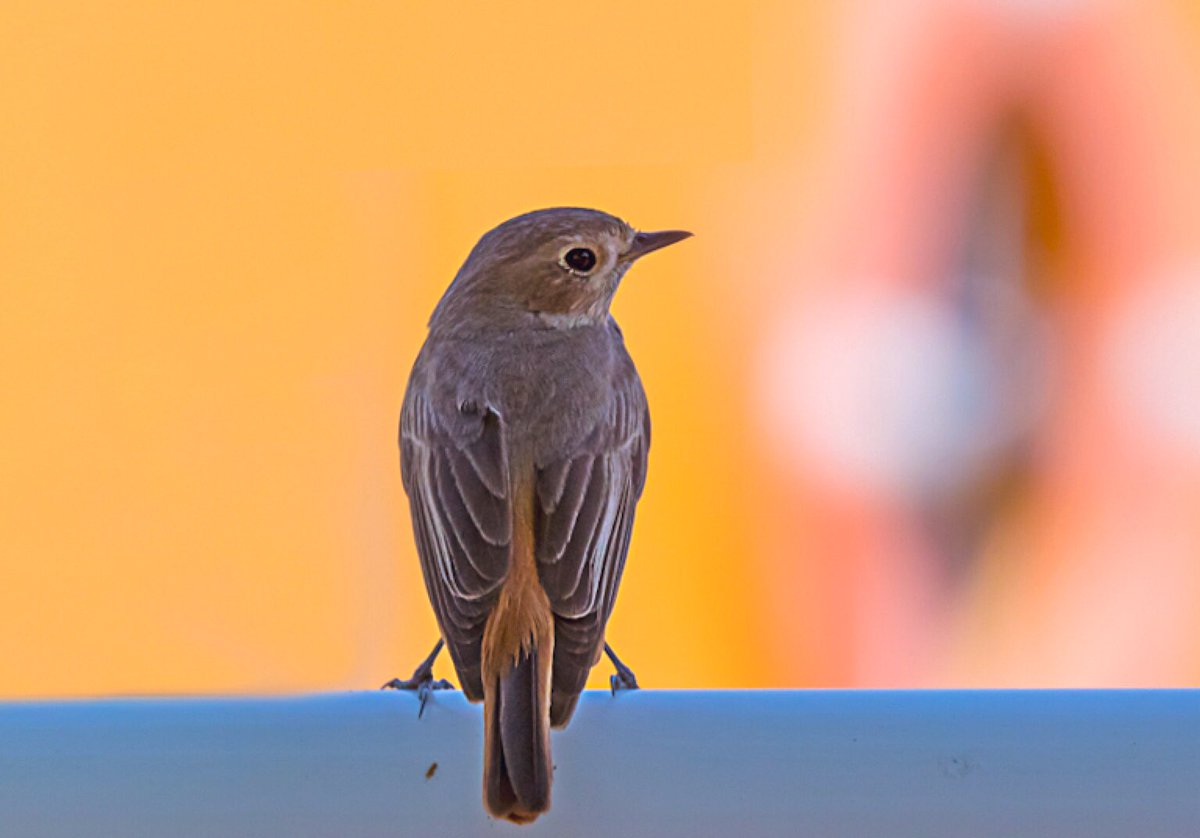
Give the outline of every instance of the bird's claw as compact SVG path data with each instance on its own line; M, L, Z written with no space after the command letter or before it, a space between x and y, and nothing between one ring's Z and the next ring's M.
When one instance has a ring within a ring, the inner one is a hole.
M635 690L639 689L636 679L631 671L626 670L626 673L616 673L610 676L610 684L612 696L620 690Z
M395 678L382 685L381 689L390 689L412 691L416 691L419 698L418 719L422 716L432 690L452 690L456 688L450 682L444 679L433 679L433 664L443 646L443 641L439 640L432 652L414 671L412 676L408 679Z
M619 690L633 690L640 689L634 672L616 656L609 645L605 644L604 650L610 659L616 671L610 678L611 693L615 695Z
M454 690L455 686L445 679L434 680L431 673L422 677L415 676L409 679L393 679L382 685L381 689L390 689L412 691L417 693L419 700L418 718L421 718L431 693L436 690Z

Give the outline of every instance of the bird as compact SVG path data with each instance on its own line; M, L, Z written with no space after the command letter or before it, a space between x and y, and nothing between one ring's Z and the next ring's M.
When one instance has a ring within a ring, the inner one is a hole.
M505 221L482 236L435 307L406 388L400 420L401 479L408 497L417 552L440 634L436 647L409 679L384 685L422 691L421 709L431 690L450 686L433 678L433 662L445 646L467 699L484 704L483 803L489 815L523 825L550 809L553 769L549 729L568 725L591 669L606 652L614 664L613 688L637 688L636 679L604 638L629 549L635 510L646 481L651 424L645 391L609 306L625 273L640 257L693 235L682 230L640 232L613 215L589 208L560 207L533 211Z

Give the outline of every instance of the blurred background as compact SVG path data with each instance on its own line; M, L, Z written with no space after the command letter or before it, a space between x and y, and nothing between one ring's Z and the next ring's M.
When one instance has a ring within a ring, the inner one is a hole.
M253 692L369 688L410 671L437 637L412 544L395 443L399 402L430 311L475 240L496 223L529 209L565 204L601 207L644 229L689 228L697 237L637 266L614 304L649 394L655 427L650 474L609 639L648 687L1183 686L1200 680L1200 12L1196 0L874 0L734 3L526 2L457 7L410 3L6 3L0 14L0 695Z

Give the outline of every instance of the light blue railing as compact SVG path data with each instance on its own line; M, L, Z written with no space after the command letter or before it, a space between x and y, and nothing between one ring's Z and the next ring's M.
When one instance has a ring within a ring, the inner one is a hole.
M289 836L420 836L424 838L508 834L582 836L769 836L971 838L1200 836L1200 691L813 691L701 692L644 690L615 696L588 692L569 730L553 736L556 770L552 811L528 829L487 820L481 805L481 712L456 693L436 693L420 721L413 694L362 692L284 698L138 699L0 704L0 836Z

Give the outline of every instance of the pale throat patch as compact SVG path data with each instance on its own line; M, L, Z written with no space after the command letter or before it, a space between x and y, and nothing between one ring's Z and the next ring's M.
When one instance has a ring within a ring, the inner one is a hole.
M555 328L565 329L576 328L582 326L592 325L598 322L597 318L592 312L559 313L542 311L534 313L536 317L543 322Z

